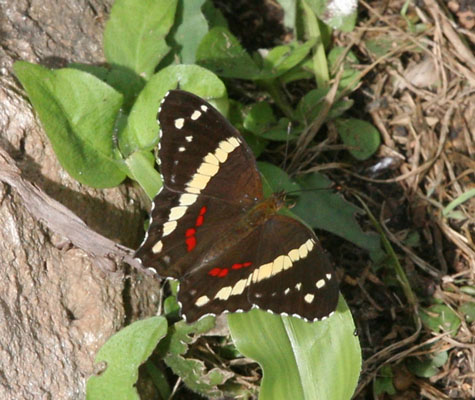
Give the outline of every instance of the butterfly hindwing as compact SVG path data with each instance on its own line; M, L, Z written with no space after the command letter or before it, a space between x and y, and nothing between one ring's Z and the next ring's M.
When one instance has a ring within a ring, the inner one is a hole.
M218 315L225 311L233 312L238 311L248 311L252 306L248 299L250 278L257 264L257 251L260 235L260 230L254 230L240 241L233 244L225 238L217 244L223 248L228 242L228 248L223 252L219 252L218 256L205 259L181 279L178 294L178 300L182 306L182 313L188 322L192 322L205 315L210 314ZM230 238L236 238L232 234Z
M310 321L325 318L335 309L339 294L337 280L327 254L323 250L314 233L298 221L285 216L276 215L215 258L204 260L182 278L178 295L187 321L192 322L204 315L211 313L218 315L224 311L234 312L238 310L243 311L256 307L278 314L295 315ZM231 233L230 237L235 239L236 235ZM225 239L219 243L227 243Z
M328 316L335 310L339 295L338 282L328 256L321 246L314 233L301 223L295 219L280 215L274 215L263 225L259 248L259 255L260 271L255 273L250 286L249 301L260 308L280 314L293 315L298 316L310 321L321 319ZM280 233L275 236L274 232Z

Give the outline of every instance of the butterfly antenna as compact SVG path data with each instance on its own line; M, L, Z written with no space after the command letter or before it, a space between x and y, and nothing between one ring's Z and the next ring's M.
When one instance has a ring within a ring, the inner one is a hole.
M285 172L286 170L287 161L288 155L289 145L290 139L290 135L292 123L293 122L289 121L287 129L287 138L286 142L284 158L282 168Z

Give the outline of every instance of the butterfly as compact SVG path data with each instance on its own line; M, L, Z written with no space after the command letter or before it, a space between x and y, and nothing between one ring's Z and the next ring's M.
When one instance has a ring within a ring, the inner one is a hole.
M210 104L194 94L181 90L170 90L163 99L158 114L158 121L161 128L158 155L163 185L153 202L149 229L136 255L145 267L153 270L161 277L178 279L180 284L177 297L182 309L182 315L187 322L193 322L206 315L218 315L224 312L243 312L256 308L283 315L296 316L309 321L324 319L334 313L339 297L338 282L330 260L313 231L299 221L277 212L286 205L284 195L279 193L264 199L261 178L252 152L240 133Z

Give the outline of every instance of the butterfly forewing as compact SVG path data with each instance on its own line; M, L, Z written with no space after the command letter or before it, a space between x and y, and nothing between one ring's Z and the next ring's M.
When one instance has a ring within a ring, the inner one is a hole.
M212 106L197 96L181 90L174 90L169 92L162 103L158 117L161 129L161 134L159 155L161 166L161 171L165 186L174 191L212 196L226 201L238 203L248 203L262 198L262 185L253 154L238 131Z
M186 206L186 210L182 210L183 206L179 206L181 195L164 188L155 199L152 216L147 238L137 252L137 256L141 259L144 266L155 269L160 276L167 277L180 278L201 263L202 259L212 258L214 253L220 252L219 242L223 236L229 235L229 227L237 224L242 213L242 209L232 203L224 203L213 197L203 196L197 196L195 202ZM185 212L183 216L179 216L181 212Z

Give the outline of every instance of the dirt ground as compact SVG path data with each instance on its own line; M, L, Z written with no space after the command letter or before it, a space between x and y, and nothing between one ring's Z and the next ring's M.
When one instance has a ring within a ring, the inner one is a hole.
M452 204L475 188L475 6L471 0L415 1L402 13L405 1L360 1L357 28L351 33L334 33L333 44L350 48L357 56L364 81L350 96L354 101L353 116L372 122L381 133L382 143L377 155L366 161L349 165L342 152L334 151L339 143L328 143L317 164L352 200L351 193L359 193L377 220L407 275L412 301L399 297L393 269L377 267L362 249L328 236L324 243L336 262L342 282L341 290L353 312L363 351L363 369L355 399L475 399L475 248L474 243L475 197ZM0 398L84 398L84 380L92 371L94 354L111 334L129 321L155 313L159 283L111 263L100 270L96 261L34 218L13 184L0 183L0 264L3 272L0 286ZM130 184L107 190L87 189L63 172L11 69L14 61L21 59L54 67L64 66L68 60L93 64L103 61L100 39L112 1L21 1L0 5L0 147L11 157L26 179L74 212L95 231L133 249L141 237L144 205L139 189ZM215 2L230 22L230 28L249 51L270 47L291 38L282 25L280 7L272 0L259 3L249 0ZM449 309L458 329L452 330L429 323L438 317L436 305ZM367 231L375 229L369 218L361 216L360 223ZM296 96L303 88L292 87L288 92ZM385 383L387 390L376 394Z

